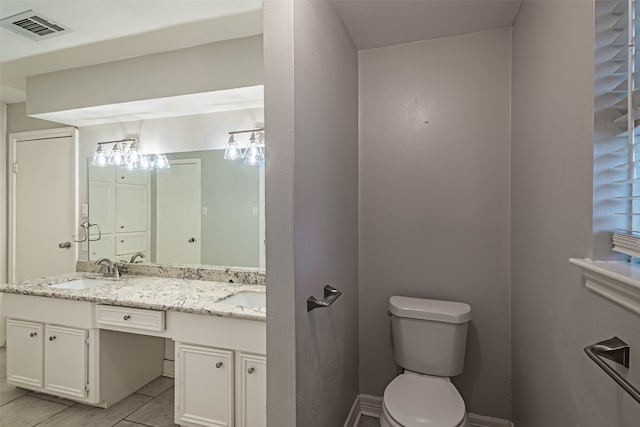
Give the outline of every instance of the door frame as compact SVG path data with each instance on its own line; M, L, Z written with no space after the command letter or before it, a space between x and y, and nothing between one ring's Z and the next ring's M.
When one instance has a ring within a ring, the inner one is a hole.
M199 219L197 230L198 236L197 241L197 245L199 249L199 264L202 260L202 182L201 159L197 158L192 159L182 159L170 160L169 162L171 166L181 164L195 164L198 172L197 176L198 178L198 199L193 201L196 205ZM156 237L156 246L155 250L156 262L161 252L161 247L158 230L159 230L161 223L161 216L159 208L161 199L161 186L159 177L156 174L156 204L155 209L156 213L155 230L154 230Z
M71 237L73 241L78 239L76 238L80 220L79 210L78 167L78 130L74 127L59 128L44 130L13 133L9 134L8 178L7 196L8 210L8 251L7 255L8 261L8 282L12 284L15 280L16 270L16 231L15 227L16 207L16 180L13 168L16 163L17 149L17 144L22 142L46 139L65 138L72 137L73 145L72 163L73 165L73 177L72 181L74 198L74 232ZM73 251L76 263L79 258L79 245L73 245Z

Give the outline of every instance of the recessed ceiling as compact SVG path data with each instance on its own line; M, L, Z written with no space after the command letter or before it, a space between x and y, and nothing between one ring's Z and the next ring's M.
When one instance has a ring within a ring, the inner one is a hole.
M0 18L4 18L26 10L31 9L70 29L69 33L48 39L33 41L4 28L0 29L0 101L8 103L25 101L25 76L34 75L189 47L224 40L262 34L262 0L237 0L233 1L201 0L73 0L69 1L51 0L40 1L12 0L1 0L0 5Z
M264 104L264 86L255 86L178 96L91 107L33 115L33 117L55 122L81 127L110 123L117 123L146 120L168 117L172 117L257 108L262 108Z
M511 26L523 0L351 0L334 0L335 5L357 48L367 49L479 31Z

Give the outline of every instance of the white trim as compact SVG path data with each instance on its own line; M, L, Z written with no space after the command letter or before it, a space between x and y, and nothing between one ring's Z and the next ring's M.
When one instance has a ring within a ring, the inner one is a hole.
M7 180L7 157L8 141L6 137L6 103L0 103L0 174L0 283L5 283L7 280L7 270L8 266L7 253L7 234L8 230L7 211L7 190L6 186ZM6 323L4 318L3 299L2 294L0 294L0 347L4 346L6 341Z
M345 420L344 427L356 427L359 425L359 421L361 417L359 404L360 402L360 396L356 394L356 397L354 401L346 421Z
M198 250L199 261L193 264L200 264L202 260L202 248L201 244L202 236L202 192L201 159L195 158L197 159L187 159L171 160L169 161L170 165L189 164L195 164L197 171L197 195L198 195L197 199L193 201L196 206L196 209L198 213L197 236L196 242ZM161 214L158 208L160 206L162 197L161 194L161 182L160 177L156 174L156 229L150 232L155 232L156 238L156 243L155 254L156 260L161 259L162 248L160 242L161 242L158 231L162 228Z
M509 420L501 419L470 413L468 413L467 416L470 427L514 427L513 423Z
M640 265L621 261L596 261L589 259L572 259L568 260L573 264L581 268L585 286L592 291L640 315Z
M78 171L78 130L73 127L66 127L47 130L33 131L15 133L9 134L8 144L9 154L8 159L12 165L16 162L16 158L17 152L16 147L19 142L44 139L61 138L72 138L74 146L73 161L74 168L73 172L74 210L74 232L71 237L76 240L80 216L79 208ZM15 175L11 169L7 171L8 179L7 193L8 213L8 228L7 273L8 275L7 282L15 282L15 252L16 248L15 244L16 240L15 219L15 194L16 186ZM79 256L79 245L74 245L74 268Z
M363 394L359 394L356 398L346 421L343 427L358 427L360 419L363 415L377 418L381 418L382 408L382 397ZM467 417L470 427L514 427L513 423L508 420L500 419L471 413L467 413Z
M162 376L170 377L171 378L175 378L175 361L165 359L163 362L163 367Z

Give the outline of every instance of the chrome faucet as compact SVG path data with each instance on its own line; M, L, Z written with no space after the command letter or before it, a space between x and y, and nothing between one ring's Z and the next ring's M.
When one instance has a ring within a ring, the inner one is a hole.
M137 258L140 258L141 260L145 258L145 255L141 252L136 252L131 258L130 263L135 263ZM139 261L140 263L143 261Z
M106 258L102 258L96 261L96 265L105 265L104 277L112 277L117 279L120 278L120 273L118 267L118 263L113 263L110 259Z

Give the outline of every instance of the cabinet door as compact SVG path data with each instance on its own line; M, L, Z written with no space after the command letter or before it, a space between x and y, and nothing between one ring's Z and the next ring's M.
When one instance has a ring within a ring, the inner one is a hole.
M107 235L103 234L99 240L91 241L89 243L89 261L95 261L101 258L108 258L114 260L116 254L115 250L115 246L114 239L113 235Z
M234 382L233 355L232 351L176 343L176 357L177 367L176 378L175 423L186 426L227 426L232 427L234 423L233 402L233 388Z
M88 349L88 331L50 325L46 325L44 338L45 346L45 390L56 395L85 399L88 390L87 385L88 363L87 357Z
M113 183L115 178L115 166L106 166L102 167L98 166L92 166L89 160L88 173L88 177L89 181L97 181L109 183Z
M266 358L263 356L244 353L237 353L236 358L236 398L235 402L236 410L236 419L237 427L262 427L267 425L266 420Z
M102 234L110 234L114 232L113 228L114 216L114 185L110 183L96 182L89 182L89 206L90 204L89 219L90 223L98 225ZM98 235L98 228L93 226L90 230L93 239Z
M43 325L39 323L27 322L9 319L7 321L7 381L15 385L22 386L29 388L41 388L43 384Z
M148 187L130 185L116 185L116 232L143 232L147 230L148 200Z
M116 183L137 185L141 185L145 186L148 184L150 173L148 170L136 170L118 169L116 172Z

